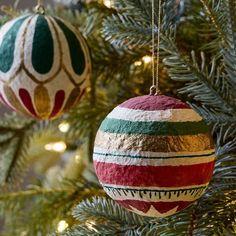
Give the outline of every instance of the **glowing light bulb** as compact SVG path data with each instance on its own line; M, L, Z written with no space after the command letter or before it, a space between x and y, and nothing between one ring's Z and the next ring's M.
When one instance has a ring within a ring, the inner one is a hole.
M141 66L142 64L142 62L140 61L135 61L134 64L136 66Z
M142 59L145 64L147 64L151 62L152 61L152 57L148 56L144 56Z
M62 153L66 150L67 146L66 146L65 142L61 141L62 142L49 143L45 145L45 150L49 151L53 151L57 152Z
M111 8L112 6L112 1L110 0L103 0L103 2L106 7Z
M65 122L62 123L58 126L60 127L58 127L61 132L64 133L68 132L68 131L70 127L69 123Z
M80 155L76 155L75 157L75 161L76 163L80 163L81 160Z
M57 231L60 233L64 231L68 228L68 223L65 221L63 220L59 222L57 226Z

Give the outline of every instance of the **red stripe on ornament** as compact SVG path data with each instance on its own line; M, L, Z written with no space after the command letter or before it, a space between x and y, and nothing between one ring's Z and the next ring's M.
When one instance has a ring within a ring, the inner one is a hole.
M152 205L158 212L162 214L166 213L171 210L177 207L177 212L182 210L191 205L193 202L178 201L174 202L148 202L136 200L124 200L120 201L120 200L115 202L119 203L122 206L128 209L133 210L132 207L144 213L145 215L150 209Z
M62 107L65 99L65 92L63 90L59 90L59 92L58 90L55 96L54 105L54 106L52 111L50 115L50 118L54 117L58 114Z
M157 110L177 109L190 109L189 105L177 99L170 97L162 95L158 96L153 96L147 95L145 96L141 96L129 99L129 100L119 105L121 107L138 110L152 111Z
M22 102L27 109L33 116L38 117L38 116L34 108L31 97L29 93L26 89L22 89L22 87L19 91L19 95L21 99Z
M104 184L139 187L141 186L146 187L184 187L188 186L197 185L207 184L210 180L213 172L214 166L214 161L208 163L191 165L185 166L136 166L130 165L128 166L109 163L99 162L94 161L96 172L101 183Z

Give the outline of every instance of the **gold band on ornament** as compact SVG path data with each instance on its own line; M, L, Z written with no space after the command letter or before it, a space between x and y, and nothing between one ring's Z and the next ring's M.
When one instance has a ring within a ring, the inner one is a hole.
M158 152L196 152L209 150L214 149L214 144L208 133L202 134L193 135L167 136L157 136L134 134L130 135L126 134L121 134L107 133L100 131L98 131L95 142L95 147L105 149L115 150L119 149L124 151L133 150L141 151Z
M48 92L47 87L46 89L43 85L39 85L35 88L34 93L34 102L36 109L37 113L40 117L44 119L49 117L49 116L51 112L51 101Z
M27 112L21 104L15 94L11 87L7 86L9 85L4 85L4 92L7 99L7 100L13 108L25 115L29 116L30 114L31 113Z

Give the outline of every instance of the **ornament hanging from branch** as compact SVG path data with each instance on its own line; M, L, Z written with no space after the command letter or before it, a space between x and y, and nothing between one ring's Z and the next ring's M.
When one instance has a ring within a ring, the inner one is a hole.
M0 100L6 105L15 110L24 114L29 115L37 119L52 119L59 116L76 104L84 94L91 72L91 62L87 44L81 33L68 23L59 18L46 15L44 8L40 1L36 8L36 14L22 16L6 23L0 30Z
M116 107L106 118L102 123L98 131L96 138L94 152L94 163L97 175L106 192L115 200L120 204L130 210L142 215L156 217L163 217L171 215L187 207L199 198L204 192L212 176L214 165L214 146L207 126L199 115L186 104L177 99L161 95L156 96L150 95L133 98Z
M99 129L96 137L93 157L95 169L100 182L107 194L121 205L131 211L144 216L155 217L166 217L174 214L184 209L189 206L202 196L210 181L213 173L215 158L213 140L209 133L209 129L200 116L185 103L177 99L161 95L158 87L159 79L159 66L160 32L156 44L154 30L154 0L152 0L153 50L152 66L153 70L153 83L150 90L150 95L132 98L115 108L105 119L102 123ZM161 29L161 1L159 1L158 29ZM155 55L157 55L157 66L154 62Z

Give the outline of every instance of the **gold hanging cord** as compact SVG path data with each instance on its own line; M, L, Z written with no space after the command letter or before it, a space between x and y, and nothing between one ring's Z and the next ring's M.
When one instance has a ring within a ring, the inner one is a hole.
M159 73L160 55L160 40L161 22L161 14L162 0L159 0L158 13L158 30L157 43L157 47L155 47L155 0L152 0L152 85L150 89L150 94L152 95L156 95L160 94L159 85ZM155 53L156 55L156 67L155 64Z
M35 8L35 12L38 14L45 14L44 1L42 0L37 0L37 6Z

